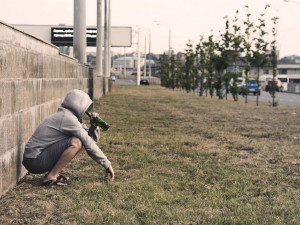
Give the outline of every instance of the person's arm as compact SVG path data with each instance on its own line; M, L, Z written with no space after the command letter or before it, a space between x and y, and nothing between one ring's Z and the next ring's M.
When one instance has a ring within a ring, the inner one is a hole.
M92 118L90 118L90 127L88 131L89 136L91 136L97 144L98 140L99 142L100 136L100 128L92 122L92 119L98 116L98 113L92 112Z
M115 180L114 179L114 171L111 165L106 169L106 178L108 175L108 173L111 177L111 181Z
M80 139L88 154L93 160L100 164L106 169L108 169L111 164L111 163L97 145L95 141L90 137L86 131L82 126L75 116L69 116L65 117L61 125L61 131L71 136L74 136Z
M100 115L99 114L94 112L92 112L92 117L90 119L90 127L88 132L90 137L91 136L95 141L95 142L99 142L98 141L100 138L100 128L94 124L93 125L92 119L96 117ZM107 178L109 174L112 182L114 179L114 171L112 165L110 165L106 170L106 176Z

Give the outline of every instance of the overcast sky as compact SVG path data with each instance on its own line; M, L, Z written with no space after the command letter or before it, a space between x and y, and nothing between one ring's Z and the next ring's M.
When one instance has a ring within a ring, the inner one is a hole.
M245 10L244 6L248 4L251 14L256 18L262 12L266 4L270 4L271 8L267 12L268 18L277 16L280 18L278 28L278 48L280 51L280 57L295 54L300 55L300 0L291 0L287 2L283 0L111 0L112 19L111 26L131 26L134 28L138 25L143 27L151 31L152 52L159 53L168 50L169 44L169 34L168 27L171 27L171 46L176 51L184 51L187 41L192 40L196 45L200 35L207 36L212 33L217 35L219 30L223 31L225 23L223 17L228 16L232 21L236 10L240 10L240 20L244 20ZM73 25L73 0L0 0L0 20L9 24L27 24L50 25L56 25L60 24ZM96 12L97 0L86 0L87 8L87 26L96 26ZM168 25L168 26L158 26L154 22L154 20L160 21ZM136 48L134 44L131 49L125 50L128 52ZM119 49L113 49L117 53L124 50ZM270 30L272 25L269 19L268 24Z

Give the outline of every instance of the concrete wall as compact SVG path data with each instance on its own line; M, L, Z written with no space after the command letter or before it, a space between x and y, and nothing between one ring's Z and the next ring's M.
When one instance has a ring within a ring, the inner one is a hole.
M58 48L48 43L14 28L0 21L0 127L1 131L0 136L0 196L15 185L27 172L21 163L25 144L41 121L50 114L56 112L64 97L67 92L72 89L80 89L88 93L94 98L100 98L104 93L108 92L108 80L101 77L94 77L93 70L86 66L79 64L77 60L64 55L60 54Z

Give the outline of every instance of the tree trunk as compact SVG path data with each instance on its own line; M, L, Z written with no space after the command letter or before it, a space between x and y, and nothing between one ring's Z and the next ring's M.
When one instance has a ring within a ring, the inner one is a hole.
M257 96L256 100L256 104L258 107L259 98L260 86L259 81L260 73L259 69L260 69L258 66L258 70L257 81L258 89L256 94Z

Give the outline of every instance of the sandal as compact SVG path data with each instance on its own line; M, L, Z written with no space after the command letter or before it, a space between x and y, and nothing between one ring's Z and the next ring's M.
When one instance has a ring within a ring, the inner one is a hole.
M59 175L56 180L60 181L58 180L66 181L70 179L69 177L65 177L64 175Z
M55 186L53 185L60 186L66 186L67 184L61 182L60 180L56 179L57 180L53 179L52 180L48 180L48 181L42 183L42 186Z

